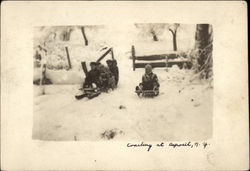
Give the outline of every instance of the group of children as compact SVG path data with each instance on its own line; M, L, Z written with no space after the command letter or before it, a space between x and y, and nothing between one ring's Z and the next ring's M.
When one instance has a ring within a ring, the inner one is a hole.
M114 60L107 60L106 62L108 67L106 67L102 64L97 62L92 62L90 63L91 69L87 74L87 75L83 84L83 89L88 88L97 88L101 90L99 91L106 92L110 89L112 89L112 90L116 88L119 80L119 70L117 66L117 61L113 59ZM142 92L147 92L152 91L154 96L157 96L159 93L159 89L160 85L158 81L157 75L152 72L152 66L148 64L148 65L145 66L145 73L142 77L142 82L138 85L140 86L136 86L136 92L139 96L144 93Z
M83 88L98 88L102 91L106 92L110 89L112 89L112 90L117 87L118 82L119 78L119 71L118 69L116 60L107 60L106 62L108 67L106 67L102 64L97 62L91 62L90 65L91 69L87 74L87 75L83 84Z

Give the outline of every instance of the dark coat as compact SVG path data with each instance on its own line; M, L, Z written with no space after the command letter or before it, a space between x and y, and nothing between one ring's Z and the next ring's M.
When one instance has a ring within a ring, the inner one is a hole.
M157 75L153 73L149 73L151 74L144 74L142 77L142 82L143 83L139 84L143 86L143 90L152 90L155 88L153 87L158 87L160 86L158 80Z
M117 86L119 79L119 70L117 65L117 61L115 60L107 60L107 63L110 70L115 79L115 83Z
M100 79L99 81L100 75L100 71L96 69L92 70L90 70L87 75L85 79L84 85L84 89L86 87L92 87L92 83L95 83L97 86L98 88L100 85Z

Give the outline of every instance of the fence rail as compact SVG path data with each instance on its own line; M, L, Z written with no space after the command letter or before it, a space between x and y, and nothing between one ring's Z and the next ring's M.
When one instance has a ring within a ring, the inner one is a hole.
M178 65L180 69L185 68L186 68L190 69L192 65L191 61L187 60L174 60L177 59L181 56L177 53L161 54L152 55L140 56L136 56L135 48L136 47L132 46L131 50L133 65L133 70L135 71L136 68L143 68L148 64L150 64L153 68L158 67L163 67L167 68L172 66L174 65ZM140 61L141 62L136 62L136 61ZM159 62L160 61L162 62Z

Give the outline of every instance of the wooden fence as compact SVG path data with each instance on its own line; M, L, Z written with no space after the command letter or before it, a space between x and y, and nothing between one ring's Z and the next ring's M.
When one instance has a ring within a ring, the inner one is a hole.
M136 56L135 48L133 45L131 51L133 63L133 70L135 71L136 68L143 68L148 64L150 64L153 68L158 67L164 67L166 68L171 67L174 65L178 65L180 69L185 68L189 69L193 66L192 65L191 61L186 58L182 60L177 60L180 59L180 55L178 53L160 54L154 55L140 56ZM140 62L135 62L138 61Z

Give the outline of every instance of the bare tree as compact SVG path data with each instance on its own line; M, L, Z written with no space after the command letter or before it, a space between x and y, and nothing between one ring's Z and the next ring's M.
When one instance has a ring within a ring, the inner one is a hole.
M176 51L177 51L177 39L176 41L177 33L177 29L179 28L180 24L176 23L171 26L169 26L169 31L172 33L173 37L173 50Z
M85 31L85 27L81 27L81 32L82 32L85 43L85 46L88 46L88 41Z

